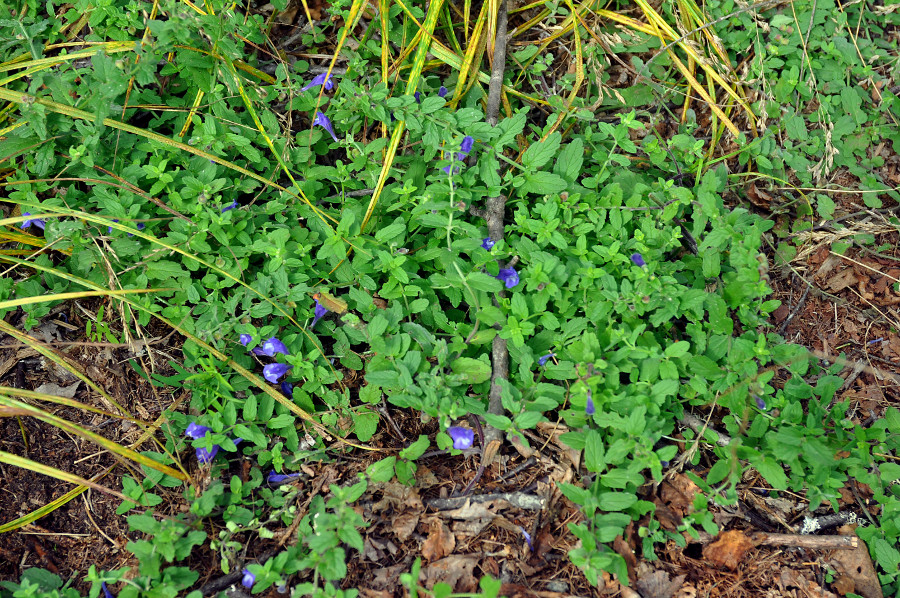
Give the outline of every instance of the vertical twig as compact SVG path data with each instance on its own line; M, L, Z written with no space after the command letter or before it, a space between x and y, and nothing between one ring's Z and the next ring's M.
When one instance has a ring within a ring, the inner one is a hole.
M497 126L505 67L507 39L507 0L499 0L493 58L493 64L486 110L486 121L492 126ZM488 412L499 415L503 413L501 398L501 387L499 381L509 379L509 355L506 342L499 335L494 337L492 347L492 380L489 397ZM501 195L487 199L484 214L490 238L496 242L504 237L504 217L506 197ZM491 426L486 426L484 452L482 462L491 462L498 448L501 440L501 432Z

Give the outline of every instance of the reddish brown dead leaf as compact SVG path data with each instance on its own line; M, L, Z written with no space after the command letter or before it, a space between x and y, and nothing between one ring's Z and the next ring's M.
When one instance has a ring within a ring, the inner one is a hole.
M699 491L699 487L695 484L684 474L677 474L660 485L660 496L667 506L677 513L682 516L689 514L693 509L693 501L696 495Z
M681 588L686 577L685 575L681 575L671 580L669 575L666 571L660 570L656 570L651 572L643 571L640 575L635 584L640 593L643 598L671 598ZM645 568L649 569L649 565Z
M723 566L731 570L735 570L743 560L748 552L756 546L743 532L736 530L725 532L719 535L716 541L704 547L703 552L703 556L717 566Z
M851 269L847 269L838 273L831 277L826 281L825 285L832 293L837 292L858 283L858 279L855 272Z
M433 562L438 560L451 553L456 545L455 538L445 523L438 518L432 518L430 522L430 530L429 535L423 544L421 552L423 557L427 560Z
M637 564L637 559L632 549L621 535L616 537L613 543L613 550L621 556L625 560L628 572L628 579L635 579L635 568Z

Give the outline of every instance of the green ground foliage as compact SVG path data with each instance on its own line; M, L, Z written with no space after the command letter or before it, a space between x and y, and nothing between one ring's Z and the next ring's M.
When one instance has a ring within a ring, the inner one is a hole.
M123 483L120 512L144 538L129 543L138 571L85 571L97 597L104 581L119 597L199 595L187 557L203 545L219 554L223 573L245 565L255 577L254 593L293 578L300 594L354 597L336 588L354 551L361 551L363 522L351 506L374 481L414 482L417 457L436 448L459 454L443 431L371 466L355 485L337 487L314 498L298 526L301 541L254 565L237 562L241 542L294 522L293 487L266 481L269 474L290 475L303 460L324 459L322 429L364 445L384 423L375 407L382 402L419 412L444 431L474 415L513 438L545 421L563 420L567 445L584 452L582 481L560 487L586 517L569 529L581 542L570 558L593 584L602 570L627 578L624 560L607 545L632 522L655 509L637 490L677 461L697 465L699 450L679 455L672 440L686 411L715 409L730 445L707 444L717 460L703 477L685 470L702 491L682 529L716 533L710 506L737 502L736 485L749 467L759 472L773 490L804 494L813 509L836 504L848 477L870 487L880 507L872 525L860 528L888 594L898 593L900 518L899 411L894 407L865 429L848 421L849 402L832 400L843 382L835 366L785 342L767 321L780 302L770 298L764 251L787 261L797 250L791 236L836 213L827 174L846 168L871 209L898 197L876 173L884 159L868 152L876 144L900 145L896 5L807 0L752 10L732 0L691 3L664 3L659 16L681 36L680 23L715 23L684 38L700 49L706 66L699 68L681 45L597 15L600 3L586 2L573 29L570 2L541 2L528 14L565 30L554 46L524 35L527 44L511 45L499 125L485 123L488 66L460 82L461 57L471 50L460 7L446 3L381 2L366 16L361 3L337 0L293 42L310 54L331 53L346 34L331 89L306 85L323 72L301 58L289 65L272 32L272 12L210 0L202 5L170 0L78 0L65 4L27 0L5 5L0 20L0 149L4 200L19 210L4 221L10 232L31 225L8 240L51 248L25 259L4 253L0 260L26 266L27 276L0 278L5 311L25 310L25 329L35 326L60 302L45 299L51 293L155 290L116 298L118 327L134 337L156 317L176 327L186 340L177 376L152 380L190 390L190 413L172 412L157 433L163 444L145 456L165 465L207 457L208 483L182 486L191 512L179 518L154 516L158 487L181 488L183 482L150 465ZM78 596L54 575L33 569L17 583L0 583L0 596ZM500 384L503 413L486 412L496 335L507 342L510 374ZM505 235L490 246L485 222L470 211L499 193L507 196ZM740 200L749 180L788 189L767 214ZM695 94L680 123L689 82L678 65L690 64L699 86L722 101L717 115ZM652 521L639 531L646 559L660 542L685 539ZM255 459L248 481L222 475L235 451ZM108 325L96 325L87 335L118 342ZM444 49L426 55L429 25ZM342 386L346 371L360 372L364 386ZM483 595L496 595L498 585L485 577ZM631 10L628 17L646 23L651 15ZM627 75L613 81L613 64ZM403 579L414 590L415 570Z

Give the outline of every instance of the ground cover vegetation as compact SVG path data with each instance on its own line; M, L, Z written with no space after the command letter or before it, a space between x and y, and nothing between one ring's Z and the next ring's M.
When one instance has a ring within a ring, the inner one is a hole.
M847 385L879 374L900 351L891 343L884 364L857 369L849 348L785 334L813 286L798 264L812 254L847 259L882 274L880 295L867 298L881 342L898 337L890 299L897 297L896 219L898 5L888 2L662 2L403 2L399 0L253 3L117 0L59 3L22 0L0 6L0 173L4 205L0 329L16 344L0 390L5 505L0 530L13 548L5 548L0 596L191 596L269 592L299 595L517 595L525 589L587 594L642 589L638 567L730 527L720 513L741 504L743 492L802 505L774 531L797 532L799 513L855 519L880 592L900 596L900 411L893 377L866 413ZM115 558L94 557L83 571L24 558L42 549L22 531L58 518L85 496L104 504ZM494 492L511 509L506 472L539 469L516 496L539 497L538 516L519 504L513 520L454 498ZM480 523L468 532L421 513L423 501L450 500L460 520ZM90 460L40 452L49 429L67 436ZM775 298L773 278L807 281L799 304ZM63 481L35 504L26 496L37 478ZM822 588L845 575L823 560L817 564ZM683 491L679 513L659 491L677 483ZM465 553L487 534L493 552Z

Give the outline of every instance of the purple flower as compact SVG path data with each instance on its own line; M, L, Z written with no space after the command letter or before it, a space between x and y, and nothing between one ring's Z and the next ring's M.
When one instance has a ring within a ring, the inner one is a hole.
M421 103L421 92L417 91L414 94L415 101L418 103Z
M239 207L239 204L237 200L235 200L230 204L229 204L221 209L221 214Z
M212 445L212 449L208 450L202 447L195 449L195 453L199 463L208 463L213 459L220 449L220 445Z
M265 341L262 346L262 353L267 356L273 357L278 353L289 355L290 354L287 348L280 340L275 337L272 337Z
M488 238L484 238L481 246L486 250L490 251L494 246L495 245L495 241L493 241L489 236Z
M101 582L101 587L104 594L104 598L115 598L114 594L109 590L106 582L104 581L105 582Z
M498 275L495 277L504 282L505 286L510 289L515 287L520 281L519 276L513 268L504 268L499 270Z
M538 359L538 362L540 366L545 366L548 360L552 357L556 356L556 354L552 352L549 353L543 356Z
M456 153L455 160L462 161L466 157L473 147L474 141L473 137L466 135L462 141L460 147L460 152ZM450 174L452 165L441 168L445 173ZM460 169L456 168L452 170L455 174Z
M256 576L246 568L242 570L243 575L241 583L244 587L249 589L253 587L256 579Z
M448 94L448 90L445 86L441 85L438 91L438 96L442 98L443 98Z
M520 530L524 536L527 544L530 550L533 551L533 548L532 539L530 535L524 528L520 527L519 528Z
M292 479L300 476L302 474L299 472L287 474L278 474L273 470L268 474L267 479L268 484L274 484L283 482L289 479Z
M280 385L280 389L283 394L288 398L292 398L293 386L289 383L287 381L283 381Z
M293 366L275 362L264 366L263 371L265 379L272 383L278 383L279 379L287 373Z
M335 142L339 141L333 129L331 122L326 115L321 112L317 111L313 124L314 126L316 125L321 126L331 135Z
M207 435L211 428L195 423L197 422L193 422L186 428L185 435L192 439L198 439L203 437Z
M757 395L753 395L754 398L757 405L760 410L765 411L766 409L766 404L764 400L759 396Z
M144 229L146 225L143 223L138 223L137 222L136 227L138 230L142 230ZM132 237L135 235L131 233L127 233L127 236Z
M310 327L314 328L316 324L322 317L328 313L328 311L325 307L320 304L318 300L315 300L314 319Z
M635 253L630 256L631 261L637 266L642 267L646 266L646 263L640 253Z
M241 334L239 338L239 342L245 347L251 342L252 342L253 338L251 335L247 334Z
M108 228L108 234L111 234L113 230L113 229L110 225ZM113 219L112 222L117 223L119 222L119 219Z
M301 88L301 91L305 91L315 86L320 85L324 85L325 90L329 90L333 89L334 85L331 74L326 72L315 76L308 84Z
M21 225L22 230L29 227L29 226L34 225L43 230L45 229L45 221L42 219L26 219ZM31 212L25 212L22 216L31 216Z
M470 429L457 426L452 426L447 429L447 432L453 441L453 448L462 450L472 447L474 440L474 431Z
M276 590L277 592L283 594L288 592L286 584L283 581L277 585Z
M590 391L588 391L587 399L585 407L585 415L592 416L595 412L595 406L593 401L592 396Z

